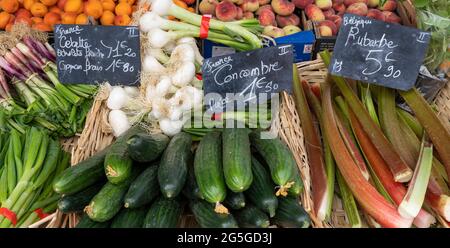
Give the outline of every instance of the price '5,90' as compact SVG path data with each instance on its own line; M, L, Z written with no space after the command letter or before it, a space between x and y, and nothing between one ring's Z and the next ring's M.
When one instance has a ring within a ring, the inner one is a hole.
M398 69L394 67L395 66L389 63L397 61L392 58L392 52L387 53L383 58L379 56L383 54L383 50L369 50L369 51L365 59L367 66L362 70L362 74L368 76L373 75L377 73L383 73L384 78L398 78L402 72Z

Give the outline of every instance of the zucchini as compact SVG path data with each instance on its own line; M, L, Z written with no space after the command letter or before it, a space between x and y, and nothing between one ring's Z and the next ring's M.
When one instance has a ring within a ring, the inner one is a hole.
M170 142L168 146L164 152L161 159L160 164L158 171L158 180L161 191L163 195L167 198L173 198L177 196L181 191L186 181L187 172L188 168L188 164L192 159L192 154L191 150L192 142L192 138L188 133L181 132L174 136Z
M214 205L205 201L193 201L190 203L190 207L198 224L203 228L237 228L238 226L236 221L231 214L225 214L217 213L214 209Z
M196 181L193 164L191 163L188 169L188 173L186 183L182 191L184 196L190 200L203 199L200 190Z
M78 212L83 210L89 203L92 199L100 190L103 186L105 182L100 182L72 195L64 195L58 202L58 208L61 212L65 213Z
M138 208L134 209L122 209L114 218L111 223L110 227L113 228L140 228L142 227L147 210L146 208Z
M181 217L183 211L183 207L181 203L180 203L178 199L168 199L161 197L156 201L154 202L148 211L145 218L143 228L173 228L177 227Z
M91 220L87 214L84 214L78 223L75 227L76 228L109 228L110 224L110 222L98 222Z
M74 166L68 168L61 173L55 181L53 185L54 191L60 194L65 194L69 195L80 191L96 183L105 179L103 164L106 154L109 148L109 147L103 150L95 155L81 162Z
M227 196L224 202L224 205L230 208L235 210L239 209L244 208L246 204L244 195L242 192L238 193L237 193L230 191L227 194Z
M130 156L133 160L141 163L146 162L151 162L157 159L163 152L166 148L169 142L169 138L163 134L150 134L141 133L134 135L127 141L129 153Z
M216 212L228 213L228 211L224 206L219 203L225 199L227 191L226 188L223 174L221 144L221 132L214 131L205 135L200 142L195 155L194 164L194 169L196 180L202 195L206 201L216 204Z
M127 192L132 181L137 175L139 171L134 170L129 178L124 182L120 184L115 184L108 182L104 185L98 194L94 196L94 197L89 204L85 209L85 211L89 216L93 220L99 222L103 222L107 221L111 219L119 212L123 205L124 196Z
M310 225L310 219L307 213L299 203L297 199L289 197L284 197L279 199L279 205L277 209L276 214L273 220L276 225L286 228L308 228Z
M254 158L252 158L252 168L254 179L252 184L250 188L245 192L246 198L250 200L254 205L262 210L267 213L268 213L271 218L275 215L278 204L278 200L274 192L274 185L270 178L269 174L263 166Z
M261 131L255 131L250 134L251 142L261 156L262 156L269 167L271 174L272 179L279 187L277 195L287 196L287 190L291 187L293 174L296 167L296 163L291 152L287 146L281 140L277 138L273 139L267 139L261 138Z
M303 183L298 167L296 167L295 166L293 175L292 180L294 183L288 190L288 194L291 196L299 196L303 191L304 186Z
M226 184L231 191L236 192L242 192L248 189L252 183L253 177L251 166L251 151L248 130L244 128L226 128L222 130L223 144L223 170Z
M129 178L131 173L132 169L133 162L129 155L128 151L128 147L127 140L132 136L136 134L145 132L139 125L135 125L123 134L117 138L117 140L111 145L109 150L106 155L104 163L104 167L105 173L109 181L114 184L119 184L123 182Z
M124 199L124 204L125 208L138 208L150 203L159 193L159 186L157 180L157 176L158 166L152 165L146 169L132 182Z
M239 225L239 227L246 228L265 228L269 227L270 223L269 217L267 216L268 215L256 207L252 205L250 205L237 212L235 215Z

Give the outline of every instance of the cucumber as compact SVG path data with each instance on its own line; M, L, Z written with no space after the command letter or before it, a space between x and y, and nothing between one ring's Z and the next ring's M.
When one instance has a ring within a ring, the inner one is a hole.
M98 194L94 196L94 197L89 204L85 209L85 211L92 220L99 222L103 222L107 221L111 219L119 212L123 205L124 196L127 192L132 181L139 173L137 170L134 170L129 178L124 182L120 184L115 184L108 182L104 185Z
M146 208L138 208L134 209L122 209L114 218L111 223L110 227L113 228L140 228L142 227L147 210Z
M246 204L244 195L242 192L238 193L232 192L233 191L228 191L227 196L224 202L224 205L230 208L235 210L239 209L244 208Z
M87 214L84 214L78 223L75 227L76 228L109 228L110 224L110 222L98 222L91 220Z
M286 228L306 228L310 226L310 219L307 213L299 203L297 199L289 197L284 197L279 199L279 205L277 209L276 214L273 220L276 225Z
M221 144L221 132L214 131L205 135L200 142L195 155L194 166L195 177L201 193L205 200L211 203L216 203L217 207L225 199L227 192L223 174Z
M188 168L188 173L185 186L184 187L182 191L183 195L190 200L204 199L203 198L201 194L200 190L196 181L194 170L193 163L191 163Z
M109 182L115 184L119 184L123 182L129 178L132 168L133 162L129 155L128 151L128 147L127 140L132 136L136 134L145 132L139 125L135 125L123 134L117 138L117 140L111 145L109 150L106 155L104 163L104 170Z
M205 201L192 201L190 204L191 211L192 211L197 222L201 227L206 228L237 228L238 226L236 221L231 214L224 214L216 213L214 209L214 205Z
M159 187L157 177L158 166L152 165L143 171L133 182L130 186L124 199L124 204L125 208L138 208L143 206L151 202L159 193Z
M105 182L101 182L93 185L83 190L72 195L64 195L58 202L58 208L61 212L65 213L78 212L83 210L89 203L92 199L100 190L103 186Z
M163 195L167 198L173 198L177 196L181 191L186 181L187 172L188 168L188 164L192 159L192 154L191 150L192 142L192 138L188 133L181 132L174 136L170 142L168 146L164 152L161 159L160 164L158 171L158 180L161 191Z
M275 215L278 204L278 200L274 192L274 185L270 178L268 171L262 166L256 158L252 158L252 169L254 177L253 183L249 189L245 193L246 198L251 202L257 207L267 213L268 213L271 218Z
M292 179L294 171L294 168L296 168L296 163L291 152L287 146L281 140L277 138L273 139L267 139L261 138L261 131L255 131L250 134L251 142L261 156L262 156L269 167L271 174L272 179L280 188L279 192L284 195L284 194L288 188L288 183L293 183Z
M134 135L127 141L129 153L130 156L133 160L141 163L146 162L151 162L157 159L163 152L166 148L169 142L169 138L163 134L151 134L151 135L143 133L138 134Z
M251 151L248 130L244 128L226 128L222 130L223 144L223 170L226 184L231 191L236 192L242 192L248 189L252 183L253 177L251 166Z
M103 150L95 155L81 162L74 166L68 168L61 173L55 181L53 185L54 191L60 194L67 194L65 195L73 194L82 190L96 183L105 179L103 164L106 154L109 148L109 147Z
M238 221L239 227L246 228L265 228L269 227L270 223L269 217L267 216L268 215L256 207L252 205L249 205L235 214L236 220Z
M177 227L181 217L183 211L183 207L177 198L175 199L168 199L161 197L156 201L154 202L148 211L145 218L143 228L173 228Z
M296 167L295 166L293 175L292 180L294 183L288 190L288 194L291 196L299 196L303 191L304 186L303 183L298 167Z

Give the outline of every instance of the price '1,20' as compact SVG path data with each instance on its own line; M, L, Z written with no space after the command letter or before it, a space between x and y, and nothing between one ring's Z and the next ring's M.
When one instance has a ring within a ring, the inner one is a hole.
M385 78L397 78L402 74L401 70L396 69L394 65L389 65L389 63L397 61L391 57L393 52L390 52L385 55L383 60L382 56L383 50L369 50L369 51L365 59L366 64L367 62L367 67L362 70L362 74L368 76L381 72Z

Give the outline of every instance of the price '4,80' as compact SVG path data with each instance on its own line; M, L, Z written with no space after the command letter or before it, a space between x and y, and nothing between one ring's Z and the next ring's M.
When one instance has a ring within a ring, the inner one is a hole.
M382 55L383 50L370 50L367 55L365 59L365 61L368 65L367 66L362 72L362 74L367 76L375 74L379 72L383 73L383 76L387 78L391 77L395 79L396 78L398 78L401 74L401 70L397 69L396 69L394 65L385 65L388 63L396 61L395 59L390 58L393 52L390 52L385 55L384 58L379 59Z

